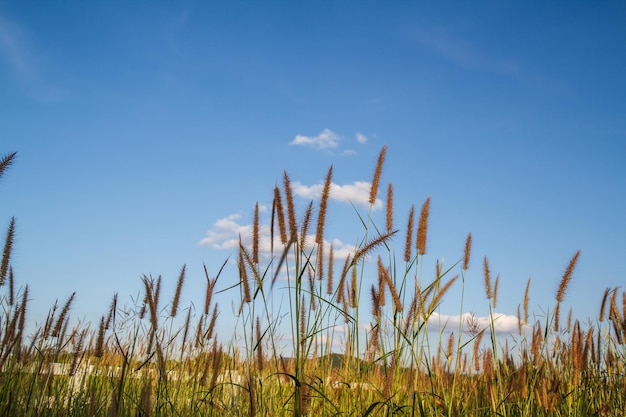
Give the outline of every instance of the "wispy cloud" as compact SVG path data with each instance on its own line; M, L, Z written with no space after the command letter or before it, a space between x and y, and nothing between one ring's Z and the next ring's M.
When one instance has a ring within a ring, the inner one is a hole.
M521 72L521 68L518 62L512 59L508 58L495 57L488 53L479 49L472 43L465 38L451 33L451 31L444 28L438 28L424 31L418 34L416 38L417 42L433 53L450 62L464 69L517 77Z
M297 135L290 143L290 145L299 145L308 146L319 149L336 148L338 145L340 138L339 136L329 129L324 129L319 135L315 136L311 136Z
M363 134L359 132L357 132L356 135L357 142L360 144L365 144L368 140L368 138Z
M33 63L33 58L29 53L20 30L17 25L0 16L0 55L7 61L14 71L25 76L33 76L35 71Z
M41 57L35 53L35 49L28 40L24 30L17 24L1 16L0 17L0 61L5 60L13 73L14 73L16 78L35 99L42 102L50 102L57 101L62 98L63 94L60 89L47 83L44 79L41 73Z

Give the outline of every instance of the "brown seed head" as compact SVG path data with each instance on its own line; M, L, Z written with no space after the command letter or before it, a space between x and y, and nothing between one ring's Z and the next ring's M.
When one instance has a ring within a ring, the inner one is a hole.
M471 248L472 240L472 236L470 232L467 237L464 252L463 270L467 270L469 265Z
M315 242L320 245L323 241L323 237L325 224L325 220L327 209L327 205L331 187L332 181L332 177L333 167L331 166L328 171L324 185L320 202L320 206L318 215L318 219Z
M387 198L386 221L387 231L391 231L393 228L393 187L392 183L388 183Z
M183 335L182 339L181 350L183 350L186 345L188 339L188 335L190 327L190 323L192 310L193 309L189 308L187 309L188 313L186 317L184 326L183 331Z
M61 335L61 330L64 325L72 302L76 294L74 291L66 302L59 316L56 324L52 332L52 337L56 337Z
M317 307L316 299L315 294L315 278L312 271L312 267L308 267L307 270L307 274L309 286L309 291L310 295L309 299L310 303L310 308L312 311L316 311Z
M433 298L430 304L429 312L432 312L440 303L443 298L443 297L455 282L458 278L458 275L456 275L447 282L437 293Z
M210 340L212 338L218 314L218 309L219 303L216 303L214 306L210 322L205 334L205 338L206 340Z
M252 238L253 244L253 250L252 259L255 264L259 264L259 207L258 202L255 205L253 225L253 234Z
M484 269L485 287L486 291L487 299L491 299L492 297L492 291L490 277L490 273L489 269L488 260L486 256L484 258Z
M385 289L386 283L384 267L381 260L380 255L377 262L378 272L378 292L379 302L380 306L385 306L386 304Z
M305 248L307 235L311 217L312 217L312 212L313 208L312 201L308 206L303 221L301 231L300 242L301 248Z
M304 296L303 296L301 301L300 322L300 341L303 347L305 342L307 331L306 333L307 328L306 325L307 321L306 314L306 309L304 300Z
M383 234L373 239L357 250L352 261L352 265L356 265L357 261L366 255L371 251L380 245L386 243L388 239L390 239L397 231L391 231Z
M287 242L287 236L285 220L283 208L282 200L279 188L276 186L274 189L274 204L276 211L277 218L279 226L279 228L281 243L286 244Z
M350 293L350 306L351 308L355 308L358 306L357 303L358 282L357 269L358 268L354 267L352 269Z
M617 307L617 295L618 293L617 288L615 288L611 297L610 304L609 320L615 322L620 320L620 315L619 311Z
M409 262L411 258L413 230L414 216L414 210L416 208L412 205L410 210L407 227L406 242L404 256L404 261Z
M560 311L560 302L557 302L555 309L554 318L554 331L557 332L559 331Z
M377 319L381 318L380 317L380 298L374 285L372 283L371 287L372 309L372 315Z
M183 265L181 272L180 272L172 304L170 315L172 317L176 317L180 301L183 283L185 277L186 265Z
M378 269L382 274L387 285L390 290L394 304L394 308L396 312L402 312L403 308L401 301L396 288L392 280L388 269L383 266L381 257L379 255L378 260Z
M369 202L370 204L374 204L376 200L378 189L381 174L387 148L386 144L382 149L379 155L371 187Z
M333 290L333 272L334 252L334 248L332 244L331 244L330 248L328 265L327 284L327 293L328 295L332 294Z
M103 356L104 352L104 347L105 325L105 320L104 315L101 319L96 340L96 343L94 355L95 357L100 358Z
M419 220L417 236L417 243L416 241L417 250L420 255L424 255L426 251L427 232L430 203L430 197L428 197L424 203L421 212Z
M297 228L295 210L292 191L290 180L288 175L286 171L284 173L284 186L286 198L287 200L288 216L290 235L290 240L295 241L297 238Z
M27 284L23 293L21 304L19 306L19 321L17 326L18 332L21 336L24 332L25 320L26 316L27 306L28 300L29 288Z
M452 356L453 352L454 340L454 334L455 333L451 332L448 341L446 351L446 356L448 359L449 360Z
M9 270L10 260L15 231L15 219L16 218L12 217L7 232L4 244L2 259L0 263L0 286L4 285L5 280L7 276Z
M577 262L581 252L579 249L575 254L570 261L566 270L559 285L556 295L556 300L558 303L562 302L567 287L571 279L572 274Z
M148 277L144 275L143 280L146 294L145 295L145 303L148 307L150 315L150 322L154 331L158 328L158 320L156 304L154 298L154 282L152 277Z
M0 177L2 177L4 173L12 164L17 154L17 152L13 152L11 153L3 156L0 160Z
M524 323L528 323L529 311L528 305L529 301L529 291L531 280L531 278L529 278L526 286L523 304L524 314Z
M499 282L500 278L500 274L498 274L496 278L495 283L493 289L493 307L495 308L497 304L497 298Z
M478 372L480 371L480 359L479 350L481 342L485 332L483 331L485 330L479 332L475 341L473 349L474 365L475 371Z
M8 279L9 290L8 288L9 296L8 294L9 300L9 305L13 307L15 300L14 279L14 275L13 270L11 265L9 268Z
M239 267L240 281L243 287L243 295L242 304L251 302L251 297L249 284L248 279L247 268L244 259L244 249L242 245L241 238L240 236L239 241L240 248L239 253Z
M257 315L256 324L256 339L257 339L256 343L257 359L257 369L262 372L264 365L264 357L262 341L262 336L261 331L260 320Z
M348 271L350 269L352 260L351 255L348 255L345 260L337 290L337 302L340 303L345 300L345 282Z
M317 279L319 280L323 280L324 274L324 246L323 239L318 245L317 257L316 258L317 266L316 271Z

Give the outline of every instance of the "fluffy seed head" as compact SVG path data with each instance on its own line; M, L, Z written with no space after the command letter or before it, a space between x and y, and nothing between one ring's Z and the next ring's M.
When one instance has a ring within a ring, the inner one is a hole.
M252 238L253 244L253 256L252 258L254 263L257 264L259 263L259 207L258 202L255 205L254 217L253 222L253 234Z
M330 248L328 265L327 284L327 293L328 295L332 294L333 290L333 274L334 252L334 248L332 244L331 244Z
M387 231L391 231L393 228L393 187L392 183L388 183L387 198L386 219L386 223Z
M274 189L274 205L276 212L279 227L281 243L286 244L287 242L287 237L286 226L281 195L280 190L277 186Z
M414 216L414 211L415 207L412 204L409 214L407 226L406 242L405 246L404 259L405 262L409 262L411 258L413 230Z
M467 270L469 265L470 256L472 240L472 236L470 232L467 237L464 252L463 270Z
M417 250L420 255L424 255L426 251L427 232L430 203L430 197L428 197L424 203L421 212L419 220L417 236Z
M284 173L284 186L286 198L287 200L288 216L290 235L290 240L295 241L297 238L297 226L296 219L295 210L292 191L290 179L286 171Z
M556 300L558 303L562 302L568 285L581 252L582 251L578 250L571 259L558 287L556 295Z
M384 162L387 146L385 145L382 149L379 155L377 162L376 168L371 186L369 201L370 204L374 204L376 200L382 168Z
M327 209L327 205L331 187L332 181L332 177L333 167L331 166L327 174L322 193L318 215L318 219L315 242L320 245L323 241L323 237L325 224L325 220Z
M486 256L485 255L483 265L484 263L484 271L485 287L486 291L487 299L491 299L492 297L492 291L490 279L490 273L489 269L488 260Z
M183 265L182 269L179 275L176 288L174 297L172 302L172 306L170 314L171 317L176 317L180 301L183 283L185 277L186 265Z
M601 304L600 310L599 321L603 323L604 319L606 304L608 297L610 289L607 287L604 292Z

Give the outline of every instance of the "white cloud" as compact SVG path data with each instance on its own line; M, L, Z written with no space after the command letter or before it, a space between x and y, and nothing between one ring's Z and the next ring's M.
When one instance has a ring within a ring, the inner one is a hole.
M323 190L323 185L322 183L310 186L307 186L295 180L292 184L292 190L294 195L308 199L315 199L320 198ZM335 184L331 183L331 194Z
M345 260L349 256L354 256L356 249L355 245L345 243L338 239L333 239L332 243L333 247L333 255L334 259L341 260ZM327 248L329 247L329 243L325 242L324 247Z
M371 186L370 182L360 181L356 181L351 184L341 185L334 183L331 184L329 198L336 201L366 206L369 206L369 201ZM320 198L323 190L323 184L319 184L308 186L302 184L298 182L294 182L292 186L294 194L301 197L309 199ZM379 209L383 207L383 202L377 197L373 207L375 209Z
M233 214L218 220L215 224L213 228L208 231L206 236L200 242L201 245L206 245L216 249L228 249L237 248L240 234L243 238L251 233L252 229L252 225L241 225L235 221L242 217L238 214Z
M357 132L356 135L357 142L361 144L365 144L368 140L368 139L366 136L359 132Z
M240 236L243 245L251 251L252 245L253 224L241 224L237 221L241 218L241 214L232 214L217 221L211 229L207 231L206 235L199 243L200 245L209 246L214 249L231 250L237 250ZM275 229L273 254L272 252L271 231L269 223L270 219L261 219L259 227L259 255L263 262L268 262L273 256L275 257L282 252L283 247L280 243L280 239L278 235L278 230ZM328 250L332 243L334 254L334 259L339 262L343 261L350 255L354 255L356 249L354 245L345 243L339 239L336 238L331 241L324 239L324 247ZM306 238L306 245L311 249L315 244L315 234L309 234ZM315 262L315 255L310 261ZM279 279L283 279L282 275Z
M312 137L301 135L297 135L290 143L290 145L299 145L310 146L318 149L333 148L337 148L340 137L329 129L324 129L319 135Z
M433 313L429 320L429 324L438 326L442 328L444 327L449 330L456 330L462 323L464 331L468 331L470 322L474 323L474 327L478 332L483 330L490 331L493 320L493 327L496 333L516 333L520 330L517 316L498 313L493 313L492 316L476 316L469 312L461 315L446 315ZM530 327L527 325L523 324L521 329L525 330Z
M246 247L252 246L252 238L253 226L251 222L254 215L250 214L250 224L243 224L239 222L241 214L232 214L216 221L212 228L207 231L206 236L198 243L216 249L236 249L239 244L239 236ZM340 185L335 183L331 183L329 199L340 202L369 207L369 202L371 183L363 181L356 181L350 184ZM259 204L259 211L261 215L259 230L259 253L269 259L272 251L269 213L271 206ZM320 199L323 191L323 183L308 186L294 180L292 187L294 195L309 200ZM338 239L334 239L332 243L334 247L334 255L336 259L340 260L354 254L355 249L353 245L347 244ZM373 209L377 210L383 208L383 202L378 197L373 205ZM275 241L274 254L282 249L277 244L279 231L275 230ZM309 236L306 244L313 244L315 236ZM329 247L331 242L326 241L324 247Z
M330 192L330 198L337 201L346 202L368 206L370 197L371 185L369 182L361 181L357 181L351 184L341 185L334 184ZM377 198L374 204L373 208L378 209L382 208L383 204L381 200Z

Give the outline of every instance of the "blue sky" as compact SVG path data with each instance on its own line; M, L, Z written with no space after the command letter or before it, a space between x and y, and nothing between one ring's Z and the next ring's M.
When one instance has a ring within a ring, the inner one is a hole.
M623 285L626 225L622 211L626 203L626 6L620 2L313 2L73 2L57 3L0 1L0 154L18 151L17 161L0 182L3 197L0 212L5 225L15 215L17 228L13 266L19 285L30 285L32 300L29 319L42 321L57 297L62 302L75 290L74 317L91 320L106 312L114 291L127 303L140 292L142 274L162 275L171 294L181 266L187 264L188 276L182 296L197 303L204 290L203 261L214 274L225 259L236 252L228 243L240 233L249 233L255 203L268 207L285 169L298 187L297 208L301 214L333 164L335 199L331 202L326 236L345 245L355 244L363 234L349 201L366 213L358 198L367 190L380 148L389 145L381 184L394 183L396 227L404 229L411 204L419 208L428 195L432 199L425 273L434 273L436 260L445 257L447 265L461 258L467 232L473 235L472 261L465 288L465 311L487 314L481 259L487 255L493 276L501 274L497 312L515 316L527 281L531 277L531 308L538 316L553 308L555 289L573 253L583 251L565 301L583 321L597 316L604 288ZM459 286L442 307L442 314L459 314ZM222 286L235 281L235 267L228 267ZM230 304L224 299L222 320L229 322ZM402 252L403 233L396 241Z

